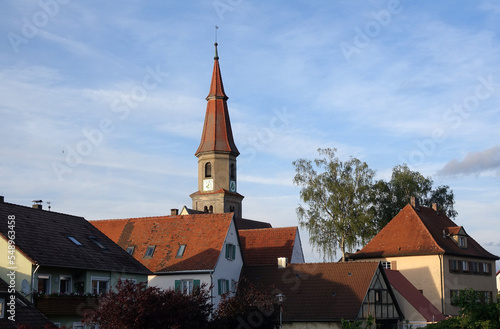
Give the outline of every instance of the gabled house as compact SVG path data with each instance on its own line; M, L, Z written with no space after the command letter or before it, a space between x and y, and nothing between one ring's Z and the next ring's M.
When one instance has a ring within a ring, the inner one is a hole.
M52 322L74 328L84 328L81 324L82 310L89 307L95 307L95 300L84 299L81 295L95 295L103 293L115 286L121 279L129 279L139 282L147 282L147 277L150 271L128 254L105 235L82 217L43 210L40 204L29 207L8 203L1 196L0 201L0 217L4 225L0 225L0 250L12 250L11 258L4 257L0 258L0 279L7 280L15 272L15 290L30 299Z
M277 258L285 258L286 262L295 263L304 263L304 257L298 228L295 225L294 227L272 228L238 230L241 243L241 248L243 253L245 265L251 266L258 265L277 265Z
M413 328L424 327L429 324L438 322L444 320L445 316L417 289L397 270L385 270L386 275L392 288L399 305L404 316L405 323Z
M341 328L341 319L352 321L366 319L370 314L376 320L377 328L394 328L403 317L384 271L379 262L345 262L343 263L312 263L290 264L285 267L280 267L276 265L256 266L245 266L241 275L241 282L247 282L260 289L264 289L271 293L276 295L280 294L284 295L282 319L284 328Z
M212 304L217 306L223 293L234 291L243 263L240 244L232 213L222 213L220 214L202 214L163 216L155 217L92 221L92 224L110 237L121 247L128 252L137 260L153 272L149 279L149 285L167 289L180 289L188 293L204 282L208 287L212 286Z
M46 325L51 323L46 316L41 313L38 309L36 309L32 303L18 292L12 289L8 283L1 279L0 280L0 328L5 329L16 329L21 325L27 325L35 327L43 327Z
M445 315L458 315L459 308L452 304L452 299L460 290L469 288L482 292L485 300L492 300L496 298L495 263L499 258L487 251L468 235L463 227L458 226L443 213L438 208L435 204L431 207L424 207L419 205L418 200L412 197L412 202L406 206L361 250L350 256L350 260L370 260L381 261L385 268L397 270L403 275L432 302L435 307Z

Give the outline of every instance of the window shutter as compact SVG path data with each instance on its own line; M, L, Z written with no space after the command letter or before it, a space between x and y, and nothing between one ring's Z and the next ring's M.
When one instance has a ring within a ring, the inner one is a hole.
M234 244L232 248L231 247L232 251L232 258L234 261L236 252L236 247Z
M174 283L175 289L175 291L180 291L181 280L175 280L175 285Z
M395 261L391 261L391 269L393 270L397 270L397 262Z
M229 244L226 243L226 253L225 256L227 260L229 257Z
M198 289L200 286L200 280L193 280L193 286L194 290Z
M227 292L229 292L229 280L225 280L226 289L224 290Z
M220 278L218 281L218 295L221 295L222 293L222 281Z

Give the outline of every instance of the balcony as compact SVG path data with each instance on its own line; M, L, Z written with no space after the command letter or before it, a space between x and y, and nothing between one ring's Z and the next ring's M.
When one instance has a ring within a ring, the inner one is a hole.
M98 305L98 299L95 297L73 296L40 296L35 298L35 307L47 316L54 315L75 315L82 316L86 310L96 309Z

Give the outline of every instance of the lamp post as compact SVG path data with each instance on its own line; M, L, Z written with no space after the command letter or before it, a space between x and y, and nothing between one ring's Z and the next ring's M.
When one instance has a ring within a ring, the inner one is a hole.
M285 295L281 294L281 293L275 296L277 297L280 305L280 324L279 328L282 329L282 321L283 307L283 303L285 296Z

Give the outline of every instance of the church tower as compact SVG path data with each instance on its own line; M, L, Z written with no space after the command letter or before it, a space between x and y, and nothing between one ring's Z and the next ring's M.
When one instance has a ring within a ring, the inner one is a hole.
M219 62L217 43L215 43L215 54L213 71L209 94L206 98L207 104L205 119L200 144L195 154L198 159L198 191L191 194L193 210L215 213L221 213L234 212L236 218L242 218L241 202L244 197L237 192L237 173L236 159L239 154L233 139L227 103L228 98L224 91Z

